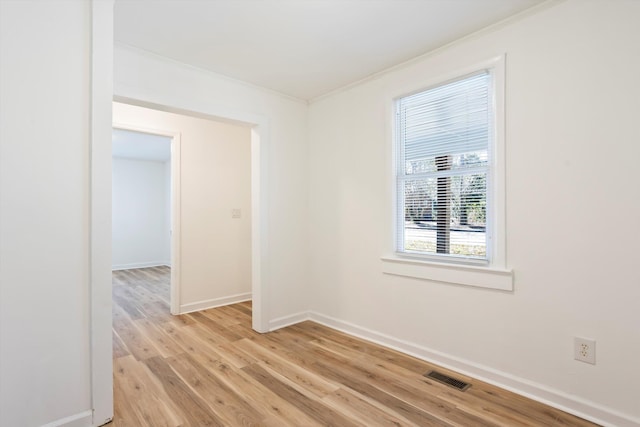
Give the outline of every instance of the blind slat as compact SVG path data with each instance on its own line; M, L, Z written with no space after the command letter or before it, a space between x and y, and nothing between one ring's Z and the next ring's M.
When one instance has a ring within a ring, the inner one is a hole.
M490 74L486 71L473 76L413 95L401 99L398 104L402 143L404 147L404 155L406 160L486 150L489 133L490 112L489 107L489 84Z

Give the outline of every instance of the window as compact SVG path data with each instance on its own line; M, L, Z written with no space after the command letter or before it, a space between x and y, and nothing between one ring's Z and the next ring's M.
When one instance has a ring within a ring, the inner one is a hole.
M457 261L465 263L490 263L492 256L493 229L495 209L491 202L496 199L493 194L495 133L494 76L491 68L482 70L400 99L396 100L396 144L397 150L396 181L397 219L396 242L399 253L433 258L437 261Z

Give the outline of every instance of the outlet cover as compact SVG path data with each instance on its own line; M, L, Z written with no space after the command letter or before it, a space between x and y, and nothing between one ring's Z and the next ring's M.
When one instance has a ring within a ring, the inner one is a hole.
M574 337L574 359L576 360L595 365L596 361L595 357L596 345L595 340L588 339L584 338Z

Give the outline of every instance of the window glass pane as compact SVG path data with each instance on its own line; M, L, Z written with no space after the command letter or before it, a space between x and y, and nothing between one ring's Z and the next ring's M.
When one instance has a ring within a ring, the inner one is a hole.
M410 252L457 255L486 258L486 172L475 174L462 174L415 180L405 180L404 185L405 214L404 219L404 234L405 250Z

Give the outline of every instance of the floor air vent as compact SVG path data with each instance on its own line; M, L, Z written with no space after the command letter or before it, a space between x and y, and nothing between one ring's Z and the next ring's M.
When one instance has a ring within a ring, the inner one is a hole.
M471 386L470 384L441 373L436 371L431 371L423 376L447 385L457 389L461 391L465 391L467 389Z

